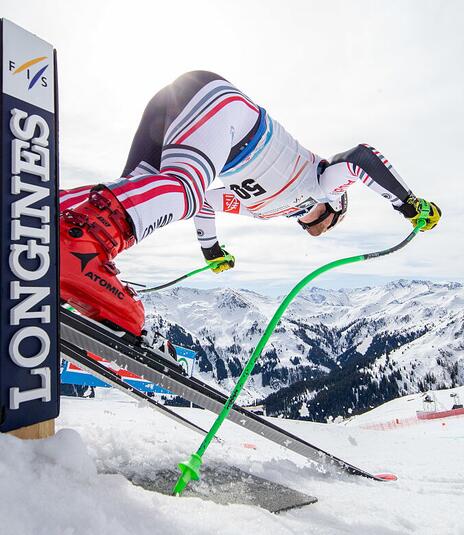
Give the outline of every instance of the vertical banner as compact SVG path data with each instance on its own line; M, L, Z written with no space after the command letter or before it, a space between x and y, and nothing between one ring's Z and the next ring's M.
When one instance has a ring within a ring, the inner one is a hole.
M57 118L56 59L53 47L36 36L3 18L1 25L1 189L0 193L1 243L0 289L1 294L0 339L0 431L4 432L55 418L59 412L59 390L58 309L59 305L57 216L58 212L57 149Z

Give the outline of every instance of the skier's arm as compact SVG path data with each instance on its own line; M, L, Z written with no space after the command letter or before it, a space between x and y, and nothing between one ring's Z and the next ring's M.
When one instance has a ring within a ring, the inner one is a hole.
M215 215L216 211L253 217L253 214L247 210L231 190L225 187L215 189L207 190L205 197L205 201L201 209L194 218L194 222L197 233L197 237L203 249L211 247L218 241L216 232Z
M415 218L418 214L418 201L409 188L387 159L379 151L368 145L360 145L343 153L335 155L326 165L319 179L320 185L335 210L342 194L353 184L359 180L380 195L390 201L394 209L399 211L414 224ZM433 202L431 208L430 220L424 230L434 227L441 215L440 210Z
M197 236L201 246L202 252L207 262L211 262L222 261L222 265L212 270L217 273L232 268L235 263L235 259L220 247L216 232L215 213L219 211L253 217L252 213L247 210L243 205L228 188L223 187L206 191L205 201L201 209L194 218Z

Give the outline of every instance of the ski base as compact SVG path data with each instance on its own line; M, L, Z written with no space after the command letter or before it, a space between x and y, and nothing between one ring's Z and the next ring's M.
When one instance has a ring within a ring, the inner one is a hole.
M283 485L246 472L233 466L205 466L202 470L202 479L197 482L192 482L184 491L182 497L196 497L222 505L235 504L257 506L274 513L280 513L313 504L319 500L315 497L307 495ZM135 475L128 478L134 485L139 486L147 490L153 491L172 496L172 489L178 477L178 471L169 469L156 471L151 478Z

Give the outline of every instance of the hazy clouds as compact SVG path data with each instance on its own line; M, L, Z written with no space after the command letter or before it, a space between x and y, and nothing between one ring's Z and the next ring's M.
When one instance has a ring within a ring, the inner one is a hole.
M1 14L55 44L59 58L62 184L66 187L114 178L121 172L132 136L147 100L160 88L184 71L201 68L219 72L263 106L309 149L326 157L364 141L378 147L392 162L417 195L435 200L444 209L443 223L434 231L421 236L402 252L377 262L349 267L324 278L331 286L364 285L388 277L403 277L463 280L461 223L464 175L462 163L464 131L463 95L464 1L254 1L93 2L2 0ZM294 221L252 221L231 215L218 217L218 230L228 248L237 256L237 269L220 276L202 275L199 285L237 285L277 292L285 289L322 262L395 244L410 230L407 222L394 213L388 203L359 184L350 193L350 213L343 225L321 239L312 239L304 234ZM203 263L191 221L178 223L161 230L145 242L124 254L119 263L126 277L149 282L163 282Z

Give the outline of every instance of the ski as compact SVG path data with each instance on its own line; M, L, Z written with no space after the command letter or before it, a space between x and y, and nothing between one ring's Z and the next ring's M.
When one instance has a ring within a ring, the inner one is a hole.
M60 343L60 349L61 357L108 384L127 394L137 400L145 402L152 408L179 423L203 435L207 433L205 430L169 409L164 405L158 402L124 381L115 373L87 355L87 352L72 344L62 340Z
M147 380L152 382L197 405L218 414L227 400L226 395L198 379L186 377L181 368L158 351L141 346L132 345L116 334L99 323L62 308L60 309L61 339L66 342L116 363L119 367L127 369ZM347 473L379 481L385 481L385 477L374 475L335 456L235 404L229 415L229 420L251 431L320 465L332 465Z
M274 513L281 513L318 502L317 497L308 495L284 485L255 475L232 466L205 467L201 483L189 488L185 496L196 497L222 504L242 504L262 507ZM61 357L137 400L147 403L151 407L179 423L206 436L206 431L200 427L175 413L152 398L122 380L117 374L89 356L86 352L70 343L61 341ZM172 469L157 470L148 477L135 474L127 478L135 485L151 491L159 492L168 495L172 495L172 488L177 478L177 471Z

